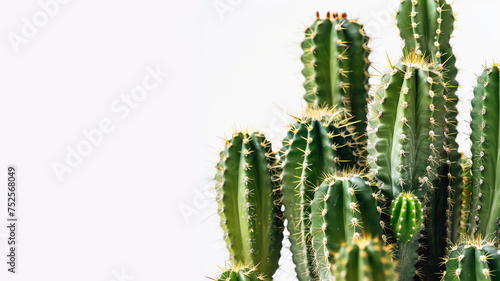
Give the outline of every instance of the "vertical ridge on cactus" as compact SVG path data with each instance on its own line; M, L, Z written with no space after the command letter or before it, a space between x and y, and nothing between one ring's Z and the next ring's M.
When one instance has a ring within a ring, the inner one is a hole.
M377 206L378 195L374 193L367 179L355 173L341 173L343 174L329 176L317 190L312 205L312 224L313 246L315 251L319 275L322 280L330 280L332 277L331 273L333 261L333 257L332 252L338 252L343 244L350 243L353 239L355 243L365 235L379 238L382 234L382 229L380 223L380 218L382 210Z
M277 172L274 167L276 159L271 149L271 144L260 132L235 132L230 140L226 140L226 146L220 155L221 159L217 166L218 172L216 177L217 183L217 199L219 203L219 213L221 217L221 225L225 234L225 240L233 262L238 263L258 265L259 272L272 277L278 267L278 262L282 245L283 217L281 209L281 194L276 182Z
M495 64L493 67L486 69L478 79L478 83L474 91L474 98L472 102L472 109L471 113L472 119L471 125L473 129L471 134L472 148L472 203L471 208L469 234L474 235L480 235L484 237L492 235L498 237L498 233L500 218L500 178L498 174L499 164L499 155L500 145L498 140L500 132L500 87L499 83L500 79L499 67Z
M311 205L316 188L323 182L325 173L330 174L350 168L357 167L359 158L359 152L357 152L357 138L349 119L342 119L343 112L333 109L328 109L309 108L301 118L296 118L296 123L292 125L287 136L283 141L283 146L280 156L280 160L283 200L288 230L290 234L291 250L297 276L300 281L317 279L315 255L312 245L311 224Z
M368 57L370 51L367 45L369 40L364 31L363 26L352 20L347 19L346 13L341 15L328 13L325 19L321 19L318 14L317 19L305 32L305 38L301 45L304 52L301 58L304 65L303 74L306 80L304 84L306 93L304 98L310 105L328 107L337 106L338 110L345 109L346 114L353 117L352 121L356 122L355 131L362 136L366 130L366 110L368 95L368 68L370 64Z

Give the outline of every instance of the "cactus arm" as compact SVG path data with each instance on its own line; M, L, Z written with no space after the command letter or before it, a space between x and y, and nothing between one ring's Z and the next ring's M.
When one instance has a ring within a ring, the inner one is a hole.
M396 122L396 117L395 115L398 104L398 97L402 86L403 76L387 74L382 77L382 85L375 95L375 99L372 105L372 109L371 116L368 122L369 126L368 137L368 149L369 155L368 160L371 171L382 184L380 187L385 196L391 200L403 191L400 186L393 184L391 173L393 164L391 160L394 131L394 125Z
M452 248L450 254L445 258L446 270L443 275L442 281L462 280L479 281L484 281L491 280L495 281L500 280L500 276L497 275L500 261L499 249L490 242L476 240L464 242Z
M314 200L312 204L312 222L313 244L315 251L319 274L322 280L328 280L332 278L331 271L333 260L332 252L338 252L343 244L350 242L352 240L356 241L364 235L375 237L380 237L382 233L382 229L380 225L380 214L377 208L377 201L372 192L371 186L367 185L364 179L356 175L344 175L342 176L333 176L326 179L316 192Z
M216 178L219 182L218 187L219 212L221 216L221 225L225 233L225 240L233 262L238 263L258 265L258 271L268 276L272 276L277 269L282 245L282 232L283 224L280 207L281 198L273 181L274 172L272 166L275 160L271 148L271 143L266 140L264 136L257 132L251 134L238 132L234 134L231 140L226 142L226 147L221 154L221 160L218 165L219 172Z
M292 258L296 267L297 276L299 280L307 280L316 278L314 271L315 266L311 257L310 234L308 228L309 228L308 205L314 193L314 188L305 182L302 177L303 169L304 154L306 150L307 140L303 137L308 135L307 127L303 126L298 128L292 129L294 131L289 133L289 137L284 141L285 145L284 159L282 165L283 169L282 173L283 191L283 203L285 206L285 212L288 222L287 227L290 234L291 249L293 254Z
M499 119L500 108L499 103L500 96L499 79L499 71L497 65L484 71L482 75L478 79L478 84L474 92L473 108L471 112L472 120L471 126L475 128L471 134L472 148L472 154L473 196L471 210L471 226L469 230L470 234L486 236L489 235L497 235L498 223L500 216L500 208L497 207L500 202L500 192L497 192L498 188L497 176L499 167L497 163L500 161L498 152L500 143L498 140L500 132Z
M401 2L397 17L397 23L401 36L405 42L405 52L409 53L413 52L434 58L437 67L443 69L446 74L446 78L448 86L457 86L455 79L457 74L457 70L455 66L455 58L449 41L454 30L455 17L452 9L451 4L447 4L445 0L405 0Z
M304 87L306 91L305 98L309 105L328 108L334 106L341 110L345 110L346 117L351 116L355 122L355 130L361 137L366 131L366 111L369 88L368 84L369 50L367 46L368 41L362 25L358 24L355 20L348 20L345 14L341 15L328 13L326 19L320 19L318 14L317 19L305 32L305 38L301 45L304 53L301 58L304 67L302 72L305 79Z

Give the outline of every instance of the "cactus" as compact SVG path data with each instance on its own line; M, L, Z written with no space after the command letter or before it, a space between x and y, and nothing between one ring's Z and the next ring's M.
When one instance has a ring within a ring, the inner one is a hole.
M434 187L433 182L438 176L435 171L439 166L440 155L443 151L443 126L445 122L443 93L445 88L441 73L437 71L420 56L412 53L407 56L402 64L396 67L392 67L392 72L383 76L381 88L376 92L369 116L368 142L369 162L371 171L379 181L379 185L385 196L392 200L404 191L411 192L421 199Z
M414 51L418 54L432 57L437 69L446 72L447 80L455 82L448 86L456 88L456 83L455 78L457 74L457 70L455 66L456 59L454 56L450 43L450 39L454 30L455 15L452 9L451 4L447 4L445 0L402 0L396 18L400 34L405 43L405 51L409 53Z
M394 263L391 259L390 254L390 250L388 246L383 246L379 239L366 237L353 242L340 248L339 252L335 254L335 262L333 268L334 281L355 281L364 280L377 281L396 280L397 275L394 269Z
M402 0L396 17L401 36L405 43L402 60L381 77L381 85L372 98L368 98L368 40L361 25L342 15L328 13L325 19L318 18L305 32L305 39L302 43L307 109L305 115L296 118L276 159L269 142L259 133L235 133L222 153L218 166L217 185L219 208L226 241L233 262L252 265L231 270L220 275L220 280L264 280L264 275L272 278L278 266L284 217L290 234L292 257L299 281L339 280L396 280L436 280L440 273L443 280L500 280L500 251L497 247L500 240L500 173L500 106L500 71L497 64L485 70L479 78L472 103L472 155L470 159L459 153L457 141L458 89L456 62L450 42L454 29L455 15L447 0ZM390 212L384 212L388 204Z
M459 83L455 80L457 72L455 65L456 60L454 56L450 42L454 29L455 15L450 4L443 0L402 0L396 18L400 34L404 41L406 53L414 52L430 58L437 70L442 72L444 81L447 86L447 90L444 94L445 101L446 123L442 125L445 132L445 160L439 169L440 179L436 184L441 189L448 189L447 196L448 207L446 224L447 228L447 243L454 243L458 242L460 231L460 214L461 197L460 180L461 176L460 155L458 151L458 145L455 140L457 133L456 128L457 122L456 118L457 114L456 106L458 99L455 93Z
M214 279L212 278L208 278L215 281L258 281L271 280L267 278L266 279L264 273L258 273L256 267L250 266L243 266L240 264L227 269L226 269Z
M478 84L474 91L474 98L472 102L473 107L471 112L472 120L471 126L474 128L471 135L472 147L472 199L469 234L474 235L480 235L484 237L491 235L498 236L498 232L500 219L500 184L498 175L499 163L499 153L500 145L498 141L498 137L500 132L500 120L499 116L500 108L500 84L499 86L500 75L498 66L495 64L492 68L486 69L478 79Z
M221 225L225 233L225 241L234 263L257 264L259 272L271 277L277 269L282 245L283 217L281 209L281 194L275 179L278 172L274 168L276 159L271 149L271 144L260 132L235 132L230 140L226 140L226 146L220 155L221 159L217 166L218 172L216 177L217 183L217 197L219 204L219 213L221 217Z
M405 242L409 241L418 234L421 228L421 224L423 223L423 211L421 202L414 196L410 193L401 193L392 203L390 208L391 216L391 226L395 237L400 241Z
M359 152L356 151L357 144L356 136L348 119L341 119L342 111L309 108L302 118L296 118L297 122L293 124L287 136L283 141L282 153L280 157L282 171L281 178L282 182L283 202L286 217L288 221L287 227L290 234L291 249L293 253L293 260L296 266L295 270L300 281L317 279L316 268L316 263L314 259L314 251L312 247L311 224L310 220L311 212L311 204L316 187L320 185L324 179L324 174L335 174L335 172L357 166Z
M319 274L322 280L329 280L332 278L331 273L333 257L330 253L339 251L342 244L348 243L354 238L356 243L363 235L368 235L372 237L380 237L382 234L382 229L379 223L381 210L377 205L378 194L374 194L371 186L366 183L367 179L354 174L345 174L340 176L330 176L325 181L317 190L312 205L312 224L313 244L315 251Z
M339 15L327 13L326 19L320 19L318 12L317 19L305 32L305 39L302 43L303 55L301 59L304 65L303 74L306 80L304 84L306 91L305 99L310 105L331 107L336 105L338 109L345 109L347 114L353 116L352 121L356 122L355 130L360 136L366 133L366 110L368 95L368 68L370 64L368 60L369 50L367 46L369 40L364 31L363 27L354 20L348 20L346 14Z
M403 192L412 192L424 205L425 226L422 230L424 240L417 241L420 237L415 237L412 241L398 244L398 252L403 252L408 261L400 263L399 272L402 279L411 278L415 273L415 265L418 261L417 270L418 275L428 274L440 270L436 268L428 269L427 266L435 266L443 255L446 247L446 217L448 190L438 185L440 181L437 171L441 166L441 156L445 155L446 141L444 129L446 122L445 98L446 94L446 86L441 72L436 70L433 63L429 63L420 55L411 53L406 56L401 64L392 68L392 72L382 77L382 85L375 95L369 116L368 142L369 162L371 173L379 180L378 184L383 193L389 200L393 200Z
M443 274L442 280L446 281L465 280L469 281L484 280L500 280L500 276L498 273L500 269L500 250L492 242L478 241L475 239L471 241L464 242L452 248L450 254L445 260L446 270Z

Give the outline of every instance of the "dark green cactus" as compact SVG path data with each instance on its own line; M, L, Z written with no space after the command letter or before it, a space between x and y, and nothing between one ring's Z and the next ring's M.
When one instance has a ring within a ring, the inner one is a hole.
M465 280L469 281L484 280L500 280L500 274L498 274L500 269L500 250L492 243L477 241L468 241L452 248L449 256L445 259L446 269L443 275L442 281L448 281Z
M457 70L455 66L456 59L454 56L450 43L450 39L454 30L455 15L450 4L446 4L446 0L402 0L396 18L401 37L405 42L405 49L406 53L414 52L432 58L436 65L437 69L445 72L448 81L454 81L457 74ZM457 86L455 82L451 86Z
M390 248L387 246L383 246L379 239L371 239L366 237L351 243L340 248L339 252L335 254L335 262L333 268L334 281L358 281L362 280L377 281L397 280L397 275L394 269L395 262L393 262L390 256Z
M413 194L407 193L401 193L392 203L390 208L391 218L391 225L393 234L399 241L406 242L411 240L419 234L423 220L423 212L422 203Z
M297 122L293 124L287 136L283 141L283 146L280 161L283 198L283 203L285 207L285 214L288 221L287 227L290 234L291 248L297 276L300 281L318 279L314 251L312 246L311 223L310 219L311 213L311 203L314 197L315 189L323 182L325 174L335 174L335 172L357 167L358 158L356 135L353 131L350 121L345 119L341 119L342 111L318 109L309 108L302 118L296 118Z
M364 31L363 27L354 20L348 20L346 14L341 15L328 13L325 19L321 19L317 13L317 19L305 32L305 39L302 43L303 54L302 61L304 65L303 74L306 80L304 84L306 91L305 99L310 105L330 107L335 105L339 109L346 109L346 113L353 117L357 133L362 136L366 130L366 110L368 95L368 68L370 64L368 60L369 50L367 46L369 40Z
M378 195L374 193L366 178L363 178L355 174L344 174L346 175L328 177L322 185L317 189L312 206L312 224L313 244L315 251L319 274L322 280L330 280L332 277L331 273L333 260L332 252L339 252L340 248L342 244L350 243L352 239L356 242L365 235L373 237L380 237L382 234L382 229L380 223L380 218L382 210L377 206Z
M221 217L221 225L225 233L225 240L233 262L237 263L258 265L259 272L271 277L277 269L282 246L283 216L281 209L281 196L278 183L278 171L274 169L276 159L271 149L271 144L260 132L235 132L231 139L226 141L226 148L220 153L221 159L217 166L218 172L216 177L217 183L217 197L219 204L219 213Z
M469 233L472 235L480 235L483 237L494 235L498 237L500 214L500 185L499 168L500 144L499 140L500 128L500 87L499 83L500 75L498 66L495 64L492 68L486 69L478 79L478 84L474 91L474 98L472 102L472 109L471 113L472 119L471 127L473 128L471 136L472 146L472 203L471 208Z
M228 269L224 270L220 275L215 278L217 279L208 278L215 281L257 281L272 280L267 278L266 278L264 274L257 272L257 268L252 266L246 266L238 265Z

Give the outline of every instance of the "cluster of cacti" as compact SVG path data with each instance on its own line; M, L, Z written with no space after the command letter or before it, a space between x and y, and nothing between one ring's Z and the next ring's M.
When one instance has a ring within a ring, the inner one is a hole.
M443 0L402 0L396 18L403 42L403 57L382 76L380 86L370 87L368 78L369 58L368 39L361 25L344 14L328 14L322 19L318 13L316 21L306 29L302 48L307 108L300 117L295 117L279 151L273 152L271 145L261 133L236 132L227 142L218 165L217 186L221 223L232 262L245 264L253 270L236 270L221 274L223 281L249 277L244 273L255 272L252 278L271 279L278 267L285 223L289 233L290 248L297 278L301 281L334 280L490 280L500 279L500 252L496 246L500 233L500 118L500 73L497 65L487 68L479 79L472 103L472 158L459 153L457 141L457 71L450 41L454 28L455 15L450 4Z

